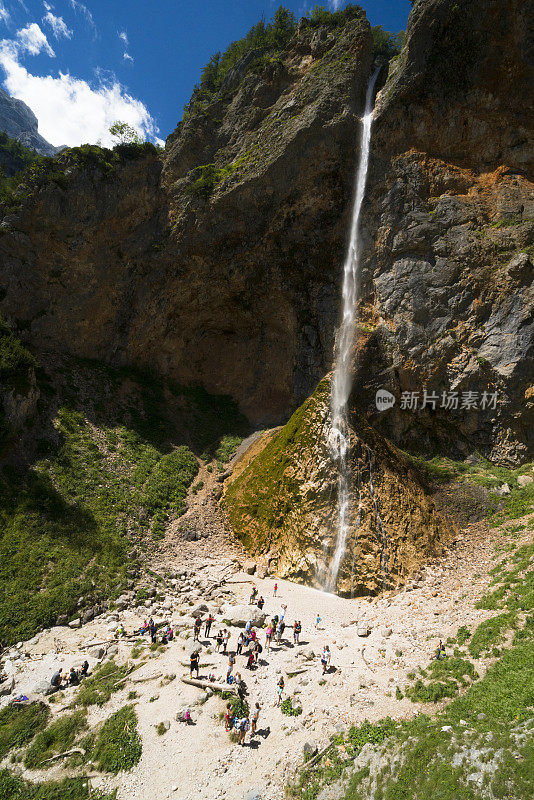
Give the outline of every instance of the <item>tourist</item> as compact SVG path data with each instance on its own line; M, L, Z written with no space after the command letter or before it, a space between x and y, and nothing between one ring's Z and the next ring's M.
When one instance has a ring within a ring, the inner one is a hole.
M240 632L239 636L238 636L236 652L238 654L242 654L243 645L245 640L245 638L243 632Z
M253 651L254 655L254 663L257 664L259 656L263 650L262 646L259 641L256 641L254 645Z
M223 632L223 654L227 654L228 643L230 638L230 634L228 630L224 629Z
M78 685L79 683L79 678L78 673L74 667L71 667L68 681L69 685Z
M283 676L281 676L277 684L277 701L276 706L278 707L281 705L282 701L283 694L285 686Z
M193 671L195 671L197 679L199 678L199 661L200 655L198 651L194 651L190 656L190 679L194 678L193 677Z
M261 708L260 703L256 702L254 711L253 712L251 720L251 734L250 732L251 737L256 734L258 721Z
M228 663L227 676L226 678L227 682L230 682L229 679L231 675L236 661L236 657L234 653L230 651L228 658Z
M194 637L193 641L199 641L199 638L201 627L202 622L200 617L195 618L194 627Z
M149 629L149 625L147 620L144 620L143 624L139 631L140 635L144 635Z
M328 645L325 645L321 657L321 662L323 669L323 675L326 674L328 668L330 664L331 654L330 650Z
M251 593L249 601L249 605L250 605L254 604L258 591L256 587L254 586Z
M277 582L275 582L274 587L273 596L276 596L277 594L278 585Z
M238 745L245 745L245 740L246 733L250 728L250 724L248 719L245 715L239 722L239 728Z
M266 651L269 652L271 643L272 633L272 628L270 624L269 624L266 629L266 640L265 644L266 648Z
M282 634L283 630L282 626L282 622L278 622L277 626L276 627L276 640L277 644L280 644Z
M227 732L231 729L232 725L232 718L233 716L232 711L232 707L230 703L228 703L226 707L225 714L225 731L228 731Z
M53 687L59 689L61 686L63 679L63 674L61 670L62 669L59 669L53 674L50 682Z
M282 604L281 607L280 621L284 621L286 610L287 612L287 604Z
M210 637L210 632L213 621L214 623L214 618L210 611L207 620L206 618L205 627L205 637L208 638Z
M168 641L170 641L174 639L174 632L170 624L167 625L166 634Z
M193 724L191 716L190 711L188 708L185 712L184 716L184 720L185 724L189 725Z
M262 611L265 601L262 595L257 602L257 607Z
M252 670L253 666L255 662L254 655L253 651L250 651L248 656L247 663L246 665L247 669Z
M257 636L255 629L256 628L252 628L250 632L250 640L253 644L256 642Z
M167 645L168 641L167 634L165 630L163 634L162 633L161 644L163 645Z
M319 627L322 619L318 612L315 625L316 629L319 629Z
M89 668L89 664L87 660L85 660L81 668L80 673L80 677L87 677L88 675Z
M445 657L446 653L445 648L441 640L440 639L439 643L438 648L436 652L436 660L440 660Z
M223 641L223 633L221 629L220 629L217 635L216 640L216 651L219 652L221 645L222 647Z

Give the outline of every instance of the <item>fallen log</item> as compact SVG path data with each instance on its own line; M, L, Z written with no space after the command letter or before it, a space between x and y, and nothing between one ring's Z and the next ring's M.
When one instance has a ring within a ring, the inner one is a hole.
M189 679L185 677L182 677L181 680L183 683L205 689L210 688L213 690L229 692L237 694L236 690L232 684L218 683L207 680L199 679Z
M44 764L72 755L76 754L80 754L84 756L86 755L86 751L83 748L77 747L70 750L59 753L47 759L42 762Z
M305 770L310 769L336 742L330 742L327 746L317 753L314 757L304 764L302 769Z

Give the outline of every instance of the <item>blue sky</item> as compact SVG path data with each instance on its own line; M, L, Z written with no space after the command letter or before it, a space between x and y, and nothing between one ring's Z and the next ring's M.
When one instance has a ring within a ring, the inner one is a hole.
M262 15L269 20L279 3L265 0L88 0L0 0L0 82L8 93L25 101L38 116L40 133L54 145L101 141L110 145L108 128L117 119L128 121L145 137L158 142L175 128L202 68L212 54L243 35ZM363 5L371 22L394 32L404 28L411 5L409 0L364 0ZM286 0L283 4L300 17L316 3ZM322 0L330 8L346 5L342 0Z

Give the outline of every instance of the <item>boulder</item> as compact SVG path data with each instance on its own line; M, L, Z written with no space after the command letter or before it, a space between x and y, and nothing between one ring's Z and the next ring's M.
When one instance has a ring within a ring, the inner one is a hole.
M392 629L386 626L382 626L380 629L380 633L384 638L388 638L392 633Z
M502 496L510 494L510 488L507 482L502 485L493 491L499 496Z
M250 619L254 627L262 627L267 617L266 613L259 610L256 606L246 605L241 605L237 606L224 606L222 611L224 620L229 624L239 627L244 627Z
M244 800L262 800L262 795L260 790L256 788L253 788L246 792L246 793L244 797Z
M204 614L209 612L209 606L204 603L198 603L191 608L189 614L195 618L203 615Z
M90 649L89 648L88 655L89 655L97 660L99 660L104 657L105 652L105 648L102 646L96 646Z
M306 758L306 755L309 759L318 753L318 747L310 742L306 742L303 747L303 754Z
M534 480L534 478L530 476L524 475L520 475L517 479L518 484L520 488L524 488L528 485L532 483Z
M48 696L52 694L56 691L56 687L51 684L50 681L45 679L40 681L36 683L32 691L35 694L41 694L45 696Z
M56 625L59 626L66 626L68 623L68 615L64 614L57 616Z
M0 696L5 696L10 695L13 691L15 687L15 679L13 675L11 677L6 679L3 683L0 684Z
M360 637L365 637L369 636L370 632L370 628L364 625L357 627L357 635Z
M80 628L82 623L80 618L75 618L75 619L69 622L68 625L69 628L74 629Z
M256 571L257 566L256 562L249 560L244 562L243 566L243 570L246 574L253 575Z

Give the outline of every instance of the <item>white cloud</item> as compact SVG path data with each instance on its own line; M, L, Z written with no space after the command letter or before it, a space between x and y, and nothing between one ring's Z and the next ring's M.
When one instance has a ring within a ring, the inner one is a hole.
M4 3L0 0L0 22L4 22L6 24L9 22L10 16L9 12Z
M55 36L57 40L62 36L70 39L73 32L67 26L62 17L57 17L50 11L50 7L45 3L45 8L47 9L47 13L43 18L43 22L49 24Z
M158 143L162 142L157 136L159 130L154 120L143 103L130 95L117 80L105 81L100 77L94 86L67 73L60 72L58 77L33 75L19 62L17 50L4 40L0 45L0 65L4 68L6 75L4 87L13 96L24 101L36 115L39 121L39 132L54 145L66 144L70 146L101 141L104 146L110 146L114 143L109 133L109 127L117 120L125 121L137 130L141 137L154 139Z
M123 30L117 33L120 40L124 43L125 47L128 47L129 42L128 41L127 31Z
M91 11L82 3L77 0L69 0L71 6L73 10L83 15L90 26L94 29L96 34L96 27Z
M17 31L17 35L18 42L1 42L0 47L5 43L13 48L18 52L26 51L32 55L39 55L43 50L51 57L55 57L55 53L49 43L46 36L37 23L32 23Z
M123 55L123 59L125 60L133 63L134 62L134 58L129 54L126 52L124 52Z

